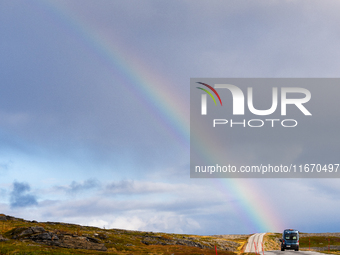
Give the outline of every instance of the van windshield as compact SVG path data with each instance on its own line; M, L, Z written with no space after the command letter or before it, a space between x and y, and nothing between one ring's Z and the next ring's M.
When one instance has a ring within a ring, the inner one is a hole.
M286 233L285 235L285 239L288 240L297 240L297 233Z

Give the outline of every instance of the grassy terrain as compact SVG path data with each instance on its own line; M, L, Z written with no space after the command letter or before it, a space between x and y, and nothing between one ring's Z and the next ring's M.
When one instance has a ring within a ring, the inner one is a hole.
M238 243L239 241L240 245L237 250L237 253L243 253L244 250L246 245L247 245L248 235L246 238L238 239L237 240Z
M214 245L218 246L218 255L234 255L241 247L245 242L246 238L234 239L228 239L220 237L160 233L133 231L114 229L104 229L93 227L61 223L53 223L47 222L43 223L27 221L22 219L12 218L4 221L0 221L0 235L9 240L0 242L0 254L63 254L124 254L167 255L176 254L180 255L189 254L195 254L199 255L204 254L215 254ZM103 237L97 239L106 246L107 252L83 249L72 249L43 244L35 242L30 239L13 239L13 234L17 228L21 227L26 228L39 226L50 232L79 237ZM203 248L195 247L188 245L174 245L170 243L177 240L184 240L190 244L191 241L206 246ZM153 240L161 240L161 245ZM148 240L147 245L145 241Z
M282 234L280 233L268 233L264 236L263 240L263 244L264 248L265 251L274 250L280 250L280 244L279 240L282 236Z
M239 255L240 253L242 254L245 247L248 239L251 235L247 235L243 234L244 235L215 235L212 237L216 237L224 239L233 241L238 243L239 245L236 250L236 251Z
M315 247L325 247L329 245L339 245L340 247L340 237L330 236L311 236L309 237L300 237L300 247L302 248Z
M300 233L299 243L300 249L305 250L309 250L309 246L311 250L316 250L320 252L332 254L340 254L340 233L322 233L308 234ZM264 250L280 250L280 244L279 239L283 237L281 233L267 233L264 237ZM328 252L328 244L330 247L330 252Z
M339 255L340 253L339 249L338 251L334 251L330 250L332 251L327 252L329 251L317 251L319 252L327 254L335 254Z

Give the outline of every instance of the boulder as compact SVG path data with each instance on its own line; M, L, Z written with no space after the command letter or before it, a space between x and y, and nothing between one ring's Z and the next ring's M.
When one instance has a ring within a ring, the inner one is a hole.
M20 237L39 233L46 232L46 231L43 227L37 226L32 226L34 227L24 228L18 228L16 232L17 238L21 238Z
M94 238L89 239L88 237L73 237L69 235L64 235L60 240L60 247L76 249L86 249L90 250L107 251L107 249L104 244L93 242L93 240Z
M86 237L68 234L62 234L56 231L57 232L46 231L43 227L37 226L27 228L21 227L11 230L8 234L11 238L21 240L26 240L28 239L40 244L43 244L52 246L56 246L65 248L78 249L83 249L103 251L108 251L104 244L101 243L100 240L92 237Z
M4 238L1 234L0 237L0 242L7 241L9 240L5 238Z

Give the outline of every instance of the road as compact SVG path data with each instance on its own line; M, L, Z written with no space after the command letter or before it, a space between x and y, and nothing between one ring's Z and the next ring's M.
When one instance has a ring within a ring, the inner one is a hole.
M278 250L272 251L263 251L262 248L263 236L264 238L265 233L258 233L253 235L248 238L248 242L244 251L245 252L250 252L257 253L260 255L325 255L322 253L311 251L301 251L288 250L282 251ZM256 249L255 251L255 247L256 245Z
M244 251L245 252L262 253L262 246L263 238L265 234L266 233L258 233L249 237L248 242Z

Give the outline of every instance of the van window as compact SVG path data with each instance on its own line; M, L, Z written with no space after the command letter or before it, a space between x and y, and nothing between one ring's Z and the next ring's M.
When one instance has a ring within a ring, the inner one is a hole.
M290 234L286 233L285 235L285 239L288 240L297 240L297 234L295 233L288 233Z

